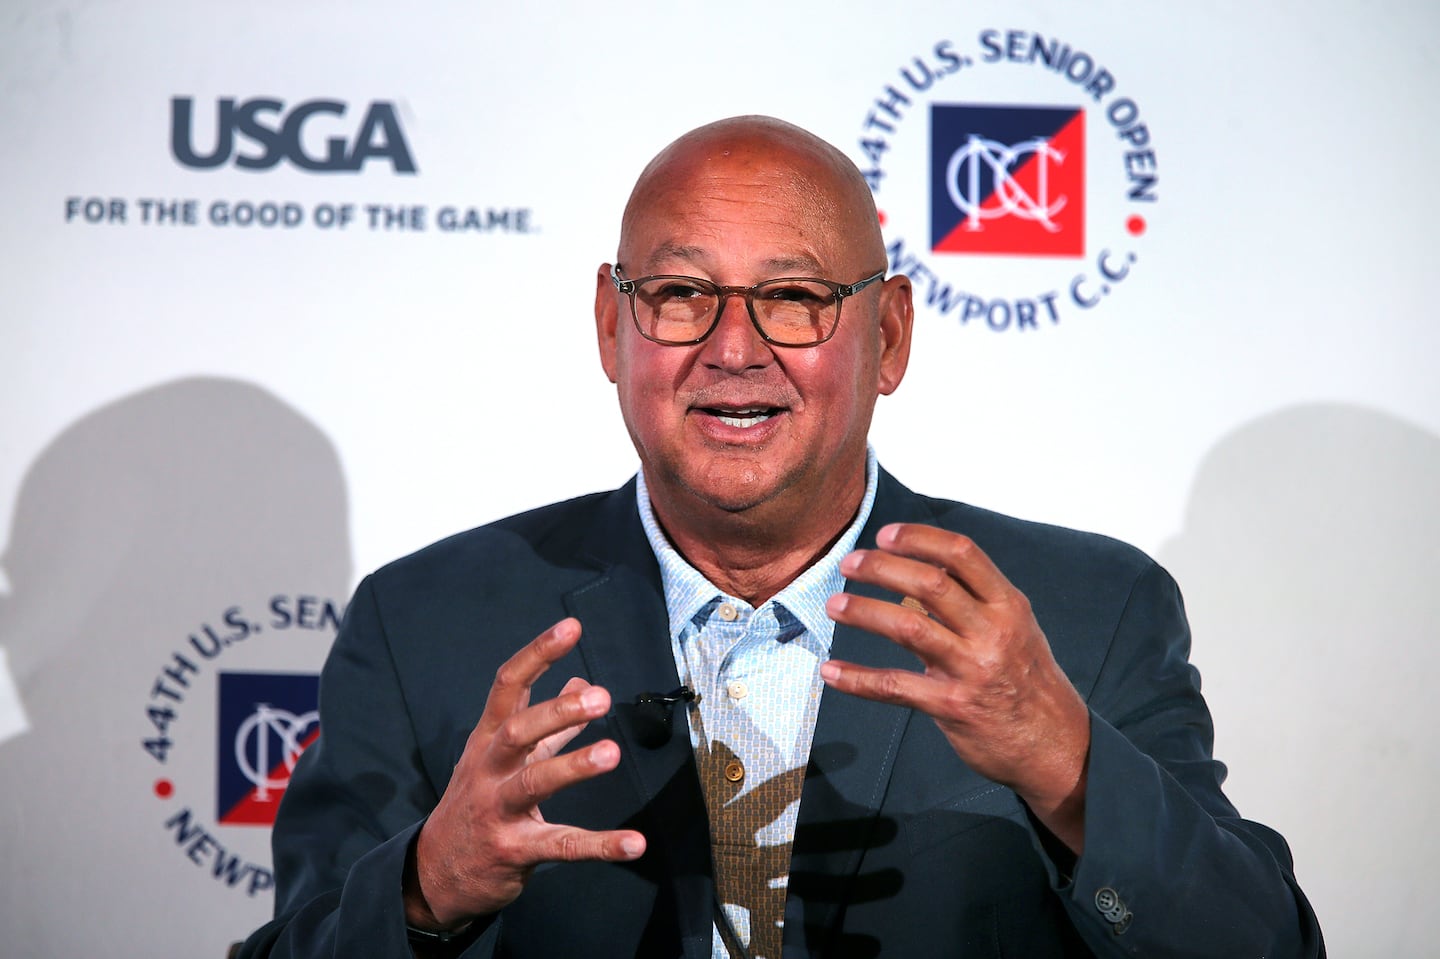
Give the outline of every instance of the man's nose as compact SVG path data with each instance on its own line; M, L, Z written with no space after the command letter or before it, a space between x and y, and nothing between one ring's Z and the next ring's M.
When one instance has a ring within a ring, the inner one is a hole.
M739 293L730 293L722 296L718 308L720 312L715 328L702 345L701 361L718 368L735 371L767 365L773 358L773 353L753 322L744 295Z

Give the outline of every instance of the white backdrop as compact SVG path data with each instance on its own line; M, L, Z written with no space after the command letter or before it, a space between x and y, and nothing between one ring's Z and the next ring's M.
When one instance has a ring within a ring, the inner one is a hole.
M1137 254L1129 273L1093 310L1068 304L1059 322L1000 332L922 307L907 382L880 406L873 438L883 462L912 487L1021 515L1111 533L1158 555L1185 588L1232 796L1246 813L1285 832L1335 955L1424 955L1424 871L1440 852L1424 808L1440 777L1424 702L1435 665L1440 327L1428 320L1440 193L1429 187L1439 66L1430 47L1440 16L1433 4L1227 3L1164 11L1122 3L547 4L544 14L455 3L68 4L11 0L0 14L0 184L0 517L0 639L14 687L0 681L0 922L8 955L214 955L268 915L266 829L217 822L218 675L314 672L333 631L323 604L340 605L363 572L439 537L517 510L622 482L636 464L590 338L595 266L613 254L620 208L639 167L674 135L712 118L760 111L806 125L865 163L866 119L889 85L907 93L877 194L890 238L924 247L925 110L929 102L1086 108L1087 243L1083 258L925 255L951 285L993 300L1067 290L1105 249ZM194 170L172 156L172 97L193 100L192 149L213 153L219 101L280 100L267 126L312 100L344 105L305 124L301 149L322 157L335 137L349 150L370 104L389 104L415 174L373 155L356 173L239 167L265 143L237 135L230 163ZM1031 31L1088 56L1116 81L1101 101L1040 63L986 60L981 31ZM1125 201L1124 145L1104 111L1123 96L1136 105L1155 152L1153 201ZM216 225L210 210L243 202L295 207L298 226ZM902 86L943 40L966 65L924 91ZM489 230L442 230L444 206L506 219ZM420 223L372 228L367 205L424 209ZM144 200L194 206L196 223L144 221ZM149 708L170 709L166 762L141 747L160 731ZM348 208L347 226L317 224L316 207Z

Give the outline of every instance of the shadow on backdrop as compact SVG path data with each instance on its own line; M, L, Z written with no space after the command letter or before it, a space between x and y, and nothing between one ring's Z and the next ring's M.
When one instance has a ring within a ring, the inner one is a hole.
M1217 723L1217 753L1233 770L1227 790L1245 814L1278 827L1292 843L1299 879L1312 900L1335 955L1419 956L1432 949L1428 875L1440 852L1431 807L1440 783L1440 750L1434 746L1434 681L1440 670L1436 625L1440 618L1440 438L1382 412L1341 405L1305 405L1259 418L1226 437L1205 457L1194 482L1183 531L1158 556L1183 586L1196 640L1195 655Z
M172 725L176 756L162 766L140 746L154 731L146 714L158 674L204 623L239 605L258 614L274 594L346 598L351 578L346 486L335 447L315 425L273 395L249 383L196 377L150 388L100 408L69 427L44 450L23 479L1 564L10 588L0 600L0 635L31 729L0 744L0 922L7 955L213 955L269 913L269 895L251 896L211 876L211 856L190 858L162 824L178 808L157 783L174 781L195 808L196 822L214 823L216 719L213 709L216 662L199 672ZM333 632L291 633L251 637L226 656L237 666L317 671ZM268 829L209 830L236 849L265 845ZM268 866L268 851L247 854Z

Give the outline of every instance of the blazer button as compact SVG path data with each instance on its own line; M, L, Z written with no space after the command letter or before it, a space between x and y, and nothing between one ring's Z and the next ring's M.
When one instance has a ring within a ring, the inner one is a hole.
M1123 935L1129 928L1133 920L1133 914L1127 910L1119 921L1114 923L1112 928L1115 935Z
M739 760L732 760L727 762L724 768L723 773L726 779L732 783L738 783L744 778L745 772L743 765Z
M1118 924L1129 915L1129 910L1119 895L1113 888L1103 887L1095 894L1095 904L1097 909L1108 922Z

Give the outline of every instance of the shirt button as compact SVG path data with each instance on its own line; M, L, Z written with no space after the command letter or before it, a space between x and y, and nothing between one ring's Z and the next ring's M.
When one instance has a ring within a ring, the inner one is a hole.
M728 684L727 689L729 696L736 701L745 698L748 694L748 687L743 681L733 681Z
M732 622L736 620L739 614L734 605L727 602L719 606L717 611L721 619L727 622Z
M727 762L724 768L724 775L727 780L732 783L739 783L744 777L745 771L741 762L737 760L732 760Z

